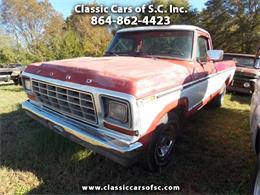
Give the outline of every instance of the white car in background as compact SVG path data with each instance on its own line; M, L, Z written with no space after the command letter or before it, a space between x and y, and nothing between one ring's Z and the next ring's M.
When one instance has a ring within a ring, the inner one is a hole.
M255 151L258 156L257 159L257 163L256 168L253 179L253 186L252 191L253 195L260 195L260 80L259 78L256 84L256 88L254 93L252 97L251 106L251 112L250 119L251 131L253 146Z

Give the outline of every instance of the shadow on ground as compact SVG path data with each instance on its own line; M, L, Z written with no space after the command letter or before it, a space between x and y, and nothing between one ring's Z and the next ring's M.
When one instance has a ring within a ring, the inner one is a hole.
M81 185L105 185L109 184L114 185L124 184L133 185L180 185L182 193L248 193L249 189L250 171L253 166L254 160L249 138L248 121L249 112L222 108L216 111L208 108L202 110L189 119L184 125L184 130L179 140L179 145L174 160L170 166L158 173L150 173L145 171L137 165L127 168L121 166L103 157L93 153L45 128L25 115L21 108L16 111L6 114L0 116L2 128L1 138L2 150L1 164L6 167L14 170L27 171L32 172L38 179L42 181L39 187L32 189L29 193L35 194L44 193L82 193L81 189Z
M251 100L251 96L253 95L249 94L245 94L236 92L235 94L234 92L232 93L230 92L231 97L231 101L236 101L242 104L250 104Z

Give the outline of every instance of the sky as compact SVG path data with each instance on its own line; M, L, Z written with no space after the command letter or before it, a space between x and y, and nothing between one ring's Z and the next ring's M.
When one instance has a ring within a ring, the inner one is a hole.
M53 5L54 9L63 14L64 18L65 18L71 14L71 10L75 8L73 7L77 4L86 3L90 3L94 1L95 0L66 0L68 1L60 0L49 0L49 2ZM123 0L97 0L95 1L99 4L108 5L114 4L125 5L134 6L141 5L147 2L149 2L149 0L127 0L129 1ZM190 3L193 8L198 8L196 9L201 10L204 8L204 4L208 1L206 0L190 0Z

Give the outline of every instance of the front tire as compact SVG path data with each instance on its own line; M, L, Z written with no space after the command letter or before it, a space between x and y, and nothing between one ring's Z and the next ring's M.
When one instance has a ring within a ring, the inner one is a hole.
M180 128L178 115L174 114L171 114L171 120L164 124L159 125L155 131L145 151L144 152L142 161L143 167L149 171L155 172L166 166L170 163L173 158L173 155L175 151L176 145L176 139Z

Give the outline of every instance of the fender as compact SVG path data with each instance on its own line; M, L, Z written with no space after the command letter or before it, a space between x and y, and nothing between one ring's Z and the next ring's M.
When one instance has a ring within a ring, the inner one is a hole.
M188 110L188 107L189 103L188 102L188 98L186 97L184 97L180 99L169 104L165 107L164 108L156 117L148 129L146 134L148 134L155 130L158 125L159 125L162 118L168 113L173 110L182 107L180 108L184 108L184 112L185 114Z
M189 111L188 108L189 102L187 97L184 97L167 105L156 117L148 129L146 134L150 134L151 132L155 131L158 125L160 125L160 123L163 117L168 113L176 109L181 108L183 109L183 113L185 117L189 117L205 105L214 98L221 93L222 87L208 98L204 100L194 108L193 109Z
M145 147L149 144L151 139L152 139L154 135L156 136L155 131L157 127L161 124L162 124L162 120L167 113L169 113L169 112L179 108L183 108L185 113L186 112L188 111L188 98L186 97L184 97L180 99L171 103L164 107L164 108L156 117L153 121L151 125L149 127L147 131L139 140Z

